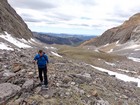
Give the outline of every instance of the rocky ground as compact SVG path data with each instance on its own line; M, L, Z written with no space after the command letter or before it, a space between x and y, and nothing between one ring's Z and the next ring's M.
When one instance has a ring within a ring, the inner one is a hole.
M113 76L108 75L107 73L98 71L85 63L85 62L72 59L65 57L58 57L53 55L49 52L47 52L49 56L50 62L48 66L49 86L48 90L41 89L41 87L39 84L39 80L36 72L38 68L32 64L33 57L37 51L37 49L21 49L21 51L0 51L0 104L3 105L140 105L140 88L137 87L135 83L128 83L117 79Z

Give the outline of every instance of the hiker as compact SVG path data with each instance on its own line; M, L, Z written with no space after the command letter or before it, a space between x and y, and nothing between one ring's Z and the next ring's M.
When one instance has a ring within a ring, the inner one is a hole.
M49 63L48 58L48 56L42 51L44 50L39 50L38 54L34 57L34 61L33 61L35 65L36 60L37 62L38 68L39 76L41 83L41 85L45 87L46 88L48 88L48 83L47 70L47 64ZM44 75L44 83L43 80L42 71Z

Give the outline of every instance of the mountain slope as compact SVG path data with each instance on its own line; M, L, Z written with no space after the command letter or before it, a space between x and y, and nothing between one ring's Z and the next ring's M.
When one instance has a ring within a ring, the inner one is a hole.
M130 17L130 19L126 21L121 25L117 27L112 28L106 31L99 37L94 40L92 39L89 41L83 44L84 45L90 45L101 46L106 44L111 43L118 41L119 41L120 44L123 44L129 41L132 41L139 42L139 40L140 34L139 36L140 30L139 32L140 28L140 13L136 14L134 16Z
M42 42L46 43L47 44L54 44L67 45L75 45L80 43L84 40L74 37L67 37L67 38L55 36L47 35L46 34L34 33L34 37Z
M3 33L5 31L13 36L20 38L22 38L26 39L26 40L31 38L32 37L32 33L22 19L16 12L8 3L7 0L0 0L0 33Z

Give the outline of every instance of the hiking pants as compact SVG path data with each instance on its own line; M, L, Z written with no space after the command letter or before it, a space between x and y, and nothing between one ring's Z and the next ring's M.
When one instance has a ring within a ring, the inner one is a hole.
M38 68L40 81L43 82L43 78L42 73L43 71L44 77L44 85L48 85L48 81L47 72L47 66L43 67L45 68Z

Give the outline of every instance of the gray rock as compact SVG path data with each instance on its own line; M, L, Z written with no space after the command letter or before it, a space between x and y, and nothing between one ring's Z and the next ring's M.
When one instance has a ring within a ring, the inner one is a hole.
M96 100L94 104L95 105L110 105L108 101L104 101L103 99L99 100Z
M11 66L13 66L13 72L17 72L21 70L22 68L22 64L18 63L15 63Z
M18 86L10 83L4 83L0 84L0 104L4 103L5 102L9 99L13 97L19 93L21 89L22 88Z
M22 88L27 90L28 91L33 89L34 82L31 78L30 80L28 80L23 84Z
M6 70L3 74L4 77L12 77L16 75L17 74L7 71Z
M90 74L86 73L84 74L72 74L74 78L75 77L79 79L81 79L76 81L80 83L87 82L91 82L92 78L91 78Z

